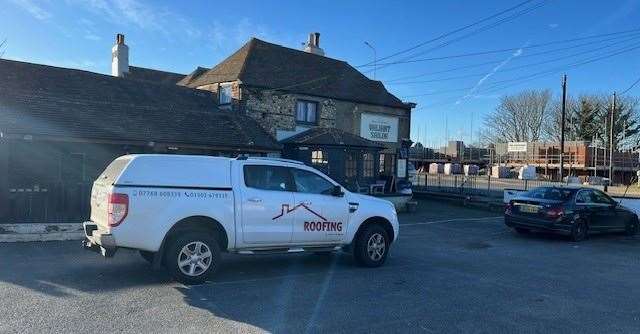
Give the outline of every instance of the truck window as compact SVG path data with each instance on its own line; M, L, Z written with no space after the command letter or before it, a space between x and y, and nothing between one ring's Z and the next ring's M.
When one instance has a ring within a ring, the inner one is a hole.
M330 195L334 186L332 183L328 181L324 178L314 173L304 170L293 168L292 170L297 193L298 192L304 193L321 194L325 194Z
M292 191L293 187L290 174L288 168L276 166L262 165L245 165L243 169L245 184L247 187L265 190L278 191Z

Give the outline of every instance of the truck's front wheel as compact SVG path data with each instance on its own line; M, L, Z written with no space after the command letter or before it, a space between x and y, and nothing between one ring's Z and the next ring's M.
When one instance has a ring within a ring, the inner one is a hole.
M220 264L220 250L217 242L215 238L208 234L200 232L188 232L178 236L171 243L165 254L165 263L167 268L176 280L186 284L197 284L205 282L216 270Z
M377 267L382 265L386 260L389 250L390 242L388 234L382 226L375 224L371 224L364 227L356 236L353 252L356 262L362 266L371 267Z

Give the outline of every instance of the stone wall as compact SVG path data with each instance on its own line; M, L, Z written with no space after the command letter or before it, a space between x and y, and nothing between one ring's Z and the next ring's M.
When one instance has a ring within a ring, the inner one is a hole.
M348 132L360 135L360 122L362 113L376 113L399 118L398 141L395 143L383 143L390 149L400 148L400 141L405 138L409 139L410 123L410 112L405 109L371 105L313 96L280 92L271 90L251 87L241 86L240 93L240 110L244 110L249 116L255 119L272 135L276 136L277 130L295 131L297 125L295 117L297 100L305 100L318 102L319 116L318 127L335 127Z

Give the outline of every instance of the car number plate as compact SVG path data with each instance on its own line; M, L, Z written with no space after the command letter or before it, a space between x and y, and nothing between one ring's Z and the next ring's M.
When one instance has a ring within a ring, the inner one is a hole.
M538 213L539 209L539 207L534 205L519 205L519 211L525 213Z

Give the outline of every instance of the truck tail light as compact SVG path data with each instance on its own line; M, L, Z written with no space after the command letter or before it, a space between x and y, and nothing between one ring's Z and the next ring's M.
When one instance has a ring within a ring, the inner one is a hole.
M119 225L123 222L126 217L128 213L129 203L129 199L127 194L113 193L108 195L108 225L111 227L115 227Z

